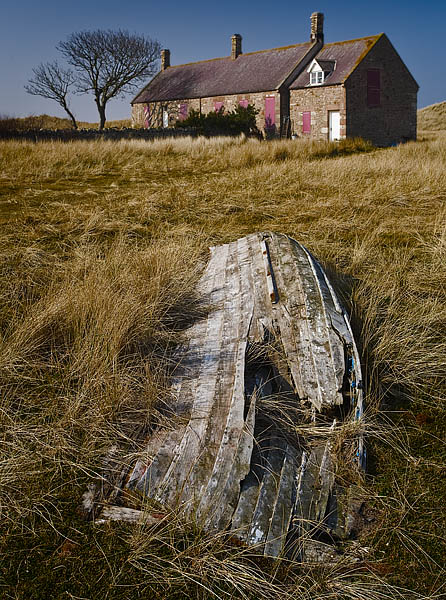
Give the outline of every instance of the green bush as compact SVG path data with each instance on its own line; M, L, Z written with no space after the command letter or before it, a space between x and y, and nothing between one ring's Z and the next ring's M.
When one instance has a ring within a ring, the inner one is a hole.
M197 130L201 134L206 136L218 134L225 135L238 135L243 133L248 136L262 136L256 125L256 116L259 112L252 104L246 107L238 106L231 112L225 113L223 106L219 111L212 111L205 115L201 114L196 110L191 110L187 118L181 121L180 120L175 123L175 128L192 128Z

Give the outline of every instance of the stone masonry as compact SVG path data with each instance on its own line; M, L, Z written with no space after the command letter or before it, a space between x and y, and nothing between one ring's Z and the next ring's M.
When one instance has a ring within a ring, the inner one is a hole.
M304 89L294 90L290 90L290 116L293 134L303 138L327 140L329 133L329 111L340 111L341 124L340 137L345 138L347 134L346 131L346 107L345 90L343 86L337 85L333 86L309 87ZM311 112L311 129L309 133L303 133L303 112Z
M269 92L263 92L191 99L177 100L171 102L143 104L134 104L132 107L132 127L147 127L149 123L149 127L161 127L163 124L162 117L163 111L167 111L169 118L169 126L173 126L178 118L181 104L187 104L188 112L193 109L198 111L203 115L215 110L215 102L222 102L226 112L232 111L239 105L240 101L246 100L250 104L260 111L256 118L258 130L263 131L265 127L265 97L275 97L275 123L277 132L280 128L280 97L278 91L271 91ZM149 105L149 115L153 115L151 120L147 120L145 109Z
M347 80L345 84L346 94L346 132L349 137L362 137L369 140L376 145L385 146L416 139L417 123L417 96L418 86L388 39L385 37L380 40L360 63ZM381 76L381 91L380 106L367 107L367 69L379 69Z
M416 139L417 92L418 86L388 39L383 35L364 58L360 60L344 83L339 85L308 86L303 88L290 90L290 116L293 134L310 139L329 139L329 111L340 111L340 138L351 137L361 137L378 146L386 146ZM378 104L370 106L368 102L367 77L369 69L379 72L380 87ZM303 112L311 112L311 131L303 133Z

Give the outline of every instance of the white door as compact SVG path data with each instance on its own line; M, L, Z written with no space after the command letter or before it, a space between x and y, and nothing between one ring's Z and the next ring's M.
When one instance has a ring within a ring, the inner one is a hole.
M163 112L163 128L168 128L169 126L169 116L167 111L165 109Z
M340 111L329 111L329 141L340 140Z

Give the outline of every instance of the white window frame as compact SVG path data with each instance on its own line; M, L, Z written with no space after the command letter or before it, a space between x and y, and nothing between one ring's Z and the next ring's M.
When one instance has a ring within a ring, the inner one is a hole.
M322 85L324 82L324 77L325 73L322 71L316 71L316 70L310 72L310 85Z

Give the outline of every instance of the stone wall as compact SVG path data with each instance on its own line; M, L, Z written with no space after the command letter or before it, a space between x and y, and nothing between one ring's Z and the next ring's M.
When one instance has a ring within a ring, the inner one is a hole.
M173 127L175 123L179 118L180 114L180 104L188 104L188 111L193 109L200 111L200 99L190 99L188 100L179 100L167 102L142 103L132 104L132 127L137 128L144 128L148 129L155 128L164 128L163 113L166 111L168 115L168 127ZM150 109L147 111L147 106Z
M189 99L158 103L150 103L149 112L149 122L147 122L147 110L145 113L145 108L148 104L134 104L132 107L132 127L160 127L163 125L162 116L163 111L167 110L169 117L169 127L173 126L179 117L180 104L188 104L188 111L194 109L204 114L208 113L215 110L215 102L222 102L224 107L225 111L232 111L239 105L240 101L245 100L256 108L260 112L257 116L257 126L260 131L264 131L265 127L265 97L275 96L275 120L276 132L280 133L280 96L278 91L219 96L196 99Z
M292 133L300 137L312 139L329 140L329 110L340 111L340 134L341 138L345 138L347 134L346 129L346 112L345 91L342 85L334 86L316 86L290 91L290 114ZM311 112L311 129L310 133L303 133L303 112Z
M352 137L359 136L369 140L376 145L385 146L416 139L417 115L417 86L404 64L388 39L384 35L360 63L345 84L347 95L347 136ZM381 82L380 105L369 107L367 100L367 69L379 69Z

